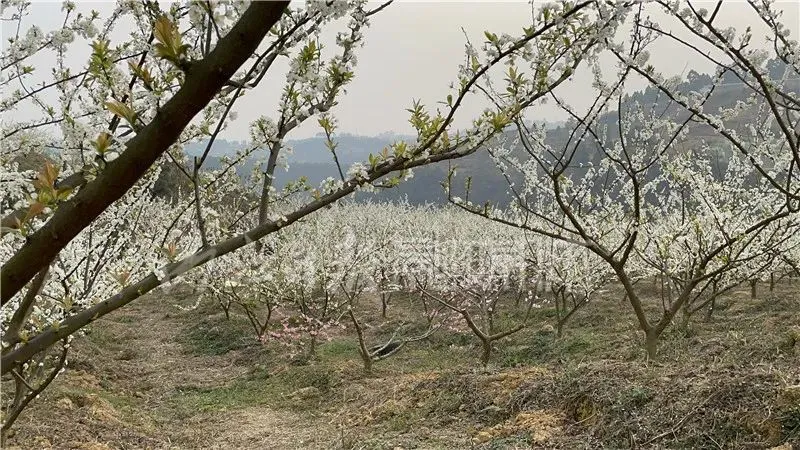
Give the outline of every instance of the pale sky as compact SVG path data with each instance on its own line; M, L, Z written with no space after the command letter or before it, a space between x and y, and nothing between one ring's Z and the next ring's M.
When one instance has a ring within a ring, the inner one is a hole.
M420 99L432 107L446 96L448 85L456 79L458 65L463 59L465 38L461 26L477 47L483 42L483 30L516 35L530 23L530 4L526 1L487 2L483 1L420 1L400 0L372 18L372 25L365 33L367 42L358 52L356 77L334 111L340 125L340 132L373 136L388 131L406 134L412 132L405 109L410 107L412 99ZM283 86L282 78L287 64L278 64L258 88L237 102L238 119L223 135L230 139L246 139L249 121L263 114L275 117L277 101ZM710 72L713 67L695 55L664 41L651 46L651 62L668 76L693 70ZM728 0L722 7L717 23L741 30L756 22L753 12L743 0ZM568 100L578 105L591 99L593 91L588 73L577 73L573 81L561 91ZM60 3L34 1L35 20L47 31L61 20ZM792 32L790 38L797 40L800 29L800 2L782 1L777 5L784 10L783 22ZM467 126L485 105L483 101L471 101L456 118L456 126ZM564 119L553 106L544 105L531 111L529 118L555 121ZM288 138L293 139L311 136L320 131L314 120L313 124L296 129ZM94 8L103 12L111 9L108 3L78 2L81 8ZM340 28L323 33L322 41L332 43L331 38ZM713 9L714 3L694 2L699 7ZM76 57L77 63L82 66L87 59ZM10 31L4 27L2 35L6 37ZM685 37L687 32L681 29L680 34Z
M376 16L366 34L366 44L360 51L356 77L339 106L337 115L343 129L356 133L373 135L387 130L411 132L406 109L414 98L420 98L429 104L443 100L449 83L456 79L458 64L463 61L465 37L460 28L462 25L475 45L482 43L484 29L499 33L520 34L523 27L530 25L530 4L526 1L484 2L420 2L402 1ZM652 46L651 59L656 67L672 75L694 68L699 71L713 71L712 66L694 55L665 41ZM717 21L742 30L754 21L753 12L744 1L729 1L723 6ZM575 102L592 98L593 91L590 78L586 72L583 77L578 77L563 91L566 97ZM785 1L779 4L785 9L784 22L792 31L792 38L797 40L800 29L800 3ZM564 116L558 116L555 108L545 106L532 111L531 117L538 119L563 120ZM456 124L464 126L484 107L483 103L462 111ZM708 8L712 10L715 3L708 2ZM694 2L702 8L703 2Z

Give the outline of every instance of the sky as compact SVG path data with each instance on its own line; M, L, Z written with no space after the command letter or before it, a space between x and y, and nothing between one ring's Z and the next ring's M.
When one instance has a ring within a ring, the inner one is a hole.
M360 51L356 78L348 90L349 94L340 102L338 117L343 128L359 134L375 134L388 130L412 131L407 124L408 114L405 110L410 104L412 98L420 98L429 104L442 100L448 86L456 77L458 64L463 60L465 39L462 26L474 44L484 41L483 31L504 32L514 35L530 24L530 6L527 1L485 2L405 2L388 8L374 19L371 27L366 33L366 44ZM671 75L692 69L710 71L714 68L698 57L665 42L653 47L651 59L656 66ZM748 5L740 1L728 0L720 12L719 21L740 30L752 23L753 16ZM590 76L584 73L568 86L564 95L573 102L587 101L593 98ZM800 29L800 8L797 3L788 1L780 4L786 8L785 23L792 31L792 37L797 40ZM554 106L535 107L530 116L535 119L556 121L565 119ZM479 103L461 113L456 124L465 126L485 104ZM701 7L713 8L714 3L695 2Z
M476 44L483 42L483 30L514 35L530 24L531 6L527 1L420 1L400 0L373 17L371 26L365 33L365 46L357 51L358 61L355 78L333 112L338 119L340 132L364 135L376 135L386 132L408 134L412 133L407 110L415 98L432 106L446 96L449 84L456 79L457 69L464 56L465 33ZM287 64L277 64L274 71L259 87L237 102L238 119L222 135L228 139L246 139L249 121L261 115L275 117L277 104L283 85L282 77ZM714 68L701 58L667 42L657 42L651 49L651 62L666 75L686 74L690 69L709 72ZM721 10L717 22L741 30L755 22L753 12L745 2L738 0L727 0ZM587 72L580 72L560 92L569 102L579 105L589 102L592 96L591 78ZM797 39L800 31L800 1L778 1L778 7L784 9L783 23L791 30L791 38ZM55 24L61 19L60 3L34 1L36 22ZM487 103L473 98L456 117L455 126L466 127ZM553 105L542 105L532 109L527 117L538 120L558 121L566 119ZM312 136L321 131L317 125L309 124L294 131L289 138L302 138ZM110 9L109 3L78 2L81 8ZM336 30L330 30L322 36L323 43L331 43ZM699 7L713 8L713 2L693 2ZM685 36L686 30L675 30Z

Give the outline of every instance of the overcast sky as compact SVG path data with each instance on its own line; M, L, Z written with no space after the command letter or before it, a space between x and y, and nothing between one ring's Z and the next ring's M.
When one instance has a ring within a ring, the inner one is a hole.
M449 84L456 79L457 67L463 58L465 38L462 27L475 44L483 42L483 30L516 35L530 23L530 4L524 1L485 2L477 1L420 1L400 0L373 18L372 25L366 32L366 44L358 52L356 76L334 112L339 121L341 132L370 135L386 132L411 133L406 110L414 99L421 99L431 106L445 98ZM283 87L282 71L287 66L281 63L271 78L264 80L259 88L236 103L239 119L224 134L225 138L242 139L247 137L248 122L259 115L275 116L277 100ZM664 41L654 46L651 51L653 63L668 75L684 73L691 69L708 72L714 69L700 58ZM722 8L716 23L732 26L740 31L755 22L753 12L744 1L727 0ZM592 90L589 76L580 73L563 92L569 101L579 104L591 98ZM35 2L35 20L51 24L42 28L48 29L64 17L60 13L60 2ZM784 10L784 22L792 32L791 39L797 39L800 28L800 2L784 1L777 4ZM456 125L465 127L485 104L474 100L457 116ZM555 121L564 119L553 107L545 105L530 111L531 118ZM296 130L289 138L301 138L316 134L320 129L313 124ZM109 4L78 2L83 7L109 11ZM698 6L713 9L714 3L693 2ZM323 36L323 43L334 34L329 32Z
M458 64L463 61L465 37L461 26L476 46L484 40L483 30L518 35L525 26L530 25L531 7L528 1L487 2L483 1L460 2L450 1L399 1L373 18L371 28L367 30L365 46L359 50L356 77L335 111L342 130L357 134L374 135L387 131L409 133L413 130L407 122L409 116L405 109L409 107L412 99L421 99L430 105L445 98L449 84L456 79ZM670 76L693 69L712 72L713 67L701 58L665 41L653 46L651 61ZM744 1L729 0L722 6L717 22L741 30L756 22L751 9ZM258 93L242 99L239 118L244 118L260 110L259 105L276 104L280 89L272 83L262 87ZM588 73L572 81L562 93L574 103L591 100L593 91ZM792 31L792 38L797 40L800 27L800 6L792 0L778 3L784 10L784 22ZM465 126L485 106L483 102L472 101L458 116L456 125ZM544 105L531 111L532 119L564 120L555 107ZM293 137L305 137L320 131L316 125L297 130ZM244 135L247 123L240 123L229 130L228 136ZM693 2L697 6L712 9L715 3Z

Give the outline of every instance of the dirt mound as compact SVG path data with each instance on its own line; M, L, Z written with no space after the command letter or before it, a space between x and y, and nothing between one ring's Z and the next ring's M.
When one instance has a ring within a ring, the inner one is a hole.
M714 447L716 442L725 442L733 448L770 447L787 442L800 442L800 401L794 398L794 386L786 386L786 377L800 379L800 367L790 374L766 365L756 365L748 368L735 366L683 367L644 366L640 363L591 363L579 366L568 376L557 377L554 383L543 384L540 379L533 379L518 390L515 403L526 410L561 408L564 413L570 440L582 435L589 442L615 447L635 444L641 448L661 447L696 448Z

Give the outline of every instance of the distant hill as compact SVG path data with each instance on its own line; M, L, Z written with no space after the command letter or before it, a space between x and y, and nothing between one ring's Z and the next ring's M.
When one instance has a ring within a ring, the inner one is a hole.
M337 156L343 164L349 165L357 161L366 160L369 154L380 152L386 145L400 140L413 141L417 138L410 136L396 135L387 133L381 136L375 137L346 134L338 134L334 136L337 143ZM324 134L316 137L297 140L287 140L285 146L293 148L292 154L288 156L289 163L328 163L332 161L331 154L325 145ZM216 140L209 155L218 157L235 155L237 150L245 147L246 143L237 141ZM186 149L188 155L200 155L204 149L207 141L190 144ZM267 151L262 151L255 154L255 158L263 158Z
M407 199L411 204L440 203L446 202L446 196L441 185L448 173L450 167L459 167L459 180L473 175L472 196L477 200L499 202L507 201L505 180L495 168L493 162L486 152L480 152L455 161L439 163L414 169L414 179L391 189L383 189L371 194L359 193L355 198L388 201ZM275 174L275 187L280 188L304 175L312 186L318 185L328 177L338 178L339 174L322 137L289 142L295 150L295 154L289 158L289 170L278 168ZM344 171L354 163L360 161L366 161L370 153L377 153L387 146L399 140L413 140L405 136L365 137L351 135L338 140L337 155ZM249 175L257 158L251 158L237 168L237 172L242 176ZM208 156L205 166L210 169L219 168L221 156ZM237 147L228 142L223 141L222 149L231 149L229 154L234 154ZM187 151L191 155L199 153L203 147L199 146Z
M477 203L488 201L504 205L509 201L507 182L498 171L487 152L480 151L475 154L458 160L439 163L416 169L414 179L395 188L371 194L359 193L355 199L399 200L405 198L412 204L443 203L447 199L441 186L451 166L459 167L458 178L454 190L463 197L463 182L468 177L472 177L471 200ZM276 187L281 188L289 181L305 176L312 185L317 185L327 177L339 177L331 155L325 145L324 136L320 134L316 137L287 141L286 145L293 147L293 154L288 157L289 170L278 169L276 175ZM336 135L337 155L344 170L357 161L366 161L370 153L377 153L390 144L402 140L413 142L415 137L384 133L379 136ZM739 80L730 74L723 76L723 84L716 86L704 109L711 112L746 100L749 93ZM651 86L631 94L624 100L623 105L638 102L677 120L685 119L688 113ZM689 135L684 144L690 146L705 142L713 146L724 144L723 139L704 124L692 124L689 128ZM219 167L220 156L233 156L237 149L244 147L244 142L218 140L211 152L206 168ZM690 71L677 90L683 93L707 90L713 82L711 75ZM572 128L570 122L546 123L548 131L547 140L556 147L567 142ZM617 128L617 113L613 110L599 119L613 133ZM590 150L591 143L585 142L585 152L579 152L574 164L590 162L596 153ZM785 69L781 64L770 61L766 63L772 76L779 78ZM264 152L239 167L240 176L250 174L255 158L264 158ZM717 170L721 171L727 166L726 145L721 145ZM748 116L746 112L739 118L725 125L737 129L746 126ZM785 82L786 88L795 93L800 92L800 78ZM204 144L195 144L187 148L188 155L196 155L203 151Z

